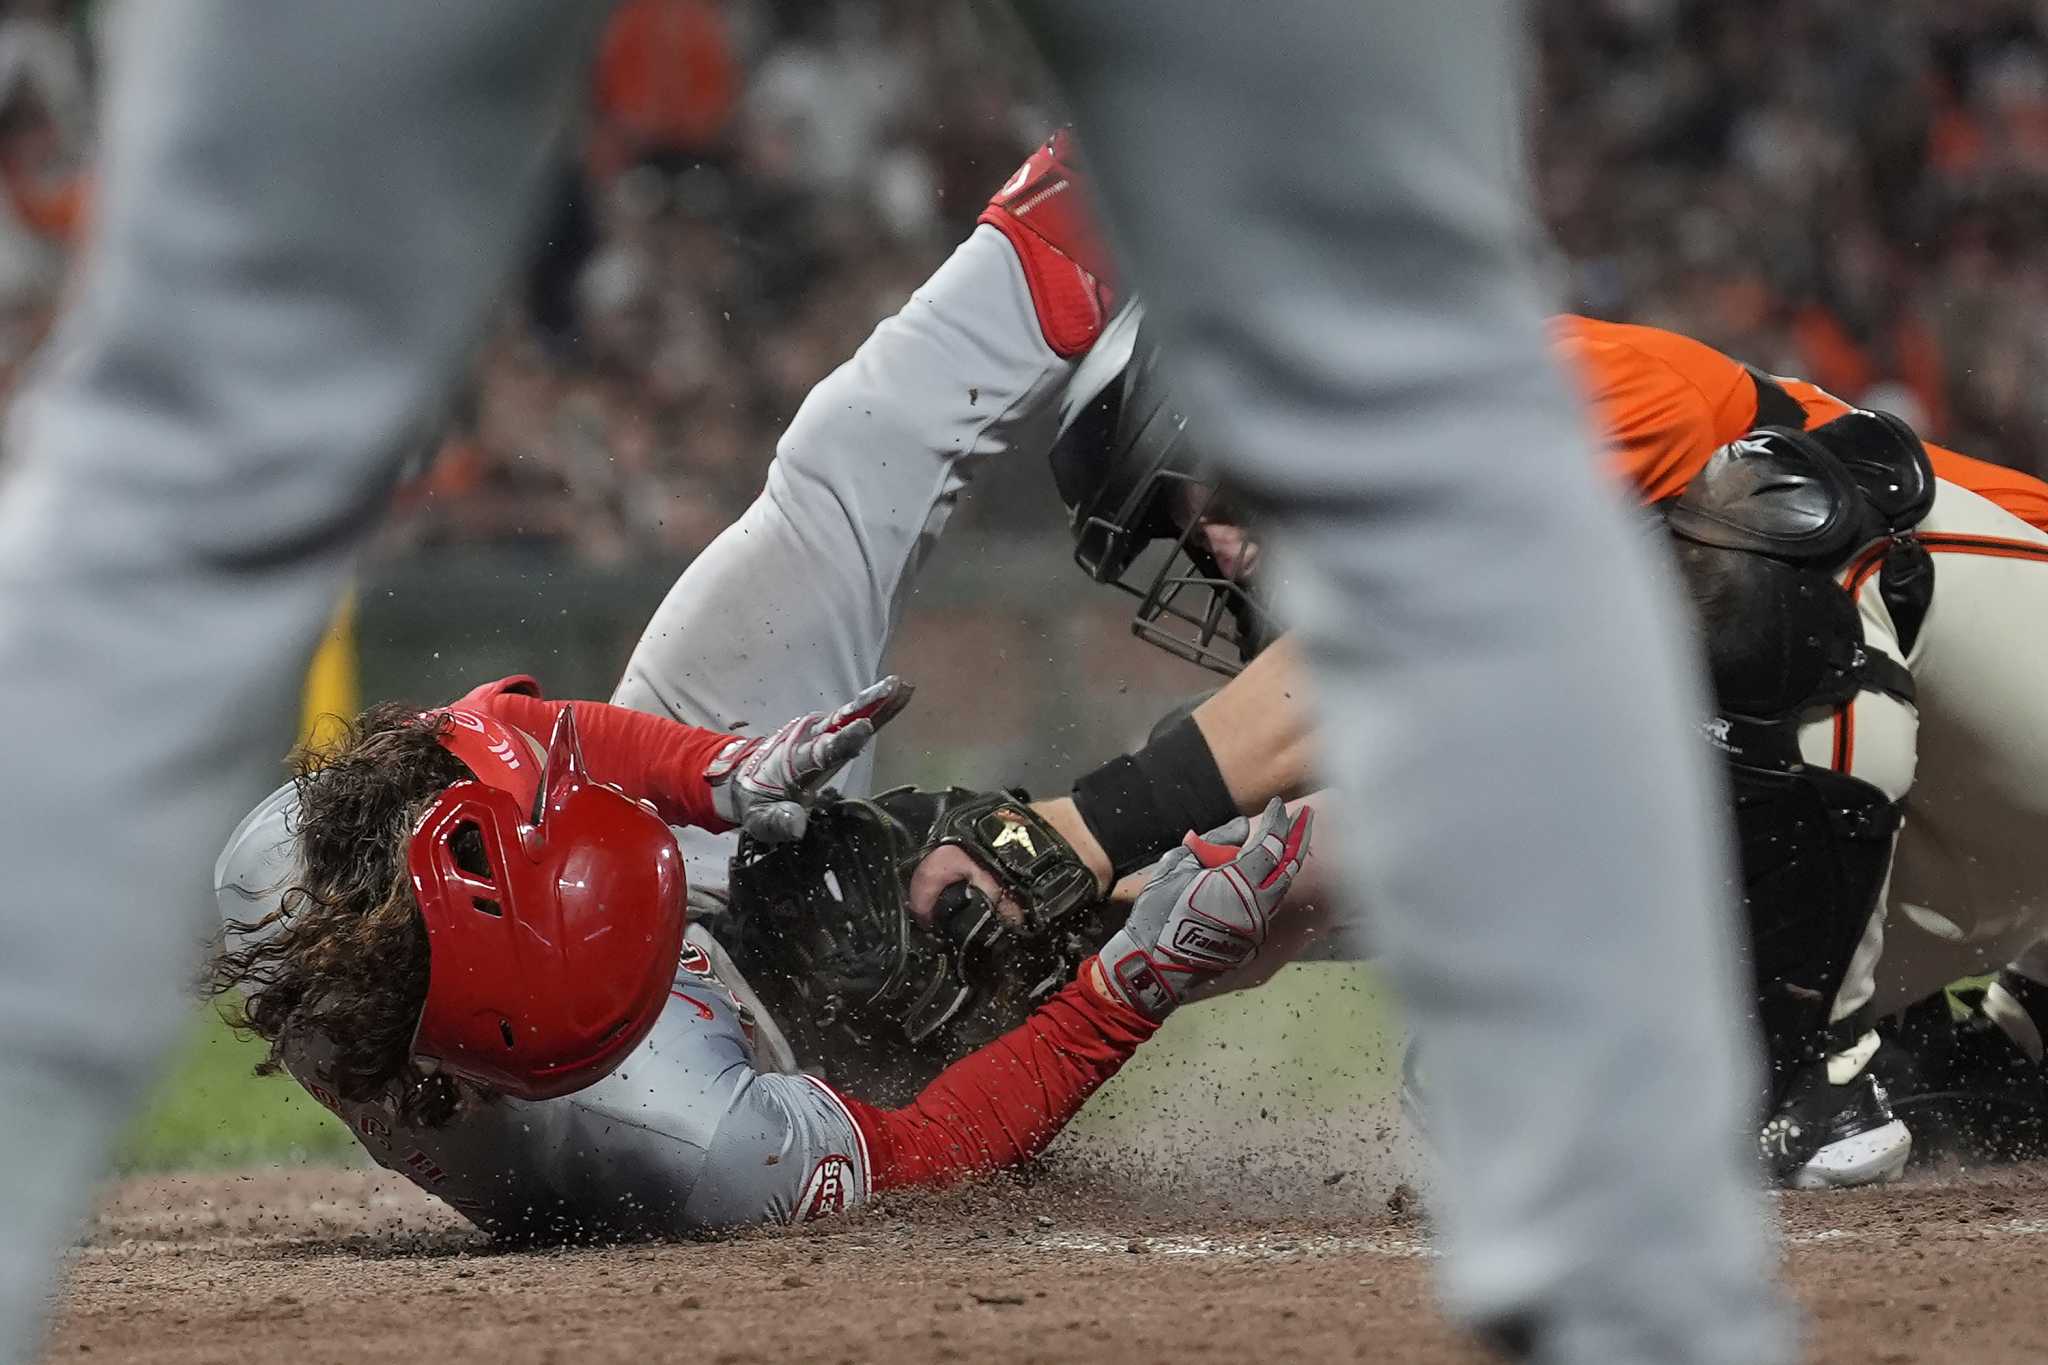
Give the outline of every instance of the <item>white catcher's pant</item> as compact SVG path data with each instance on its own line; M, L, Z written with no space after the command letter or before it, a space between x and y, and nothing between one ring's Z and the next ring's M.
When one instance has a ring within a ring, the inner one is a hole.
M1544 355L1521 206L1502 186L1501 93L1516 88L1514 10L1483 0L1441 3L1031 0L1023 7L1066 76L1112 207L1207 427L1293 528L1295 600L1331 716L1330 777L1362 795L1357 817L1323 837L1358 869L1382 923L1381 946L1430 1045L1444 1105L1446 1286L1467 1317L1529 1325L1541 1360L1772 1363L1788 1354L1742 1154L1740 1038L1705 771L1684 730L1697 689L1677 647L1669 595L1594 482L1589 440ZM146 0L120 8L95 242L51 370L24 412L0 513L0 690L19 717L0 737L0 771L17 794L0 826L0 1107L0 1356L27 1354L51 1262L179 1010L177 985L196 945L210 857L283 743L293 688L404 451L429 426L501 278L601 8L540 0Z
M1848 770L1907 801L1884 906L1867 931L1834 1009L1839 1018L1868 1001L1880 1015L1905 1007L1963 976L1989 972L2010 962L2037 979L2048 980L2048 837L2048 639L2035 623L2048 621L2048 535L1968 490L1943 482L1918 535L1934 555L1934 599L1911 652L1904 654L1873 575L1856 595L1868 644L1906 662L1915 679L1916 705L1910 708L1884 696L1862 695L1849 708ZM1833 763L1842 728L1830 718L1802 727L1801 746L1809 762Z

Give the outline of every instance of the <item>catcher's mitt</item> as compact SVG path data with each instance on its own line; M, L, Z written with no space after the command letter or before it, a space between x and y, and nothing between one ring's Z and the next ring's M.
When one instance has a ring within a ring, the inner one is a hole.
M731 870L730 946L736 962L788 1035L800 1061L888 1102L905 1099L946 1064L1019 1023L1117 928L1122 912L1098 902L1092 875L1071 848L1014 794L919 790L905 787L865 800L830 797L813 807L807 834L796 843L768 844L743 836ZM943 898L930 929L908 913L907 888L913 870L929 851L955 843L982 863L1026 912L1023 924L1007 924L983 896L962 885Z

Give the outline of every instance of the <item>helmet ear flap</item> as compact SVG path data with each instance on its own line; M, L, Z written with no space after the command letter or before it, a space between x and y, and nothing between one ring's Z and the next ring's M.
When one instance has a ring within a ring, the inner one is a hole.
M408 862L416 900L422 907L431 938L438 916L427 912L468 897L473 908L494 915L500 914L504 895L504 880L510 866L502 835L508 794L477 781L465 781L448 788L424 814L409 843ZM484 868L467 866L455 842L465 830L474 832L482 847Z

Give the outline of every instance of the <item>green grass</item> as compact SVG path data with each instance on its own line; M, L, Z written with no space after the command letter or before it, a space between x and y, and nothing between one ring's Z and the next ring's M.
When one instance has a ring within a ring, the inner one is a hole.
M352 1162L357 1148L344 1127L287 1076L257 1077L250 1072L263 1053L259 1043L234 1037L210 1007L196 1014L147 1110L125 1138L118 1160L121 1169L133 1172L227 1167L284 1162Z
M1309 963L1286 967L1264 986L1182 1008L1105 1088L1081 1119L1083 1129L1106 1133L1157 1125L1160 1113L1264 1111L1269 1115L1291 1110L1324 1113L1371 1106L1398 1089L1401 1033L1390 995L1375 968L1366 964Z

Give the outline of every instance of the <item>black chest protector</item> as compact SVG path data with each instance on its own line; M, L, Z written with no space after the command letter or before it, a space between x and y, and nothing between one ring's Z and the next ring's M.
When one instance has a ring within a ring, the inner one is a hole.
M1719 713L1704 729L1729 768L1758 1006L1772 1064L1773 1099L1800 1068L1846 1039L1831 1034L1827 1018L1883 885L1901 815L1896 803L1871 783L1801 759L1799 729L1871 691L1913 704L1913 679L1901 662L1867 646L1856 601L1836 577L1850 562L1876 556L1879 584L1904 650L1909 653L1932 596L1932 560L1911 534L1933 504L1934 480L1923 446L1908 426L1887 414L1858 411L1811 431L1766 426L1721 449L1664 513L1701 622ZM1833 1032L1853 1036L1863 1021L1847 1020Z

